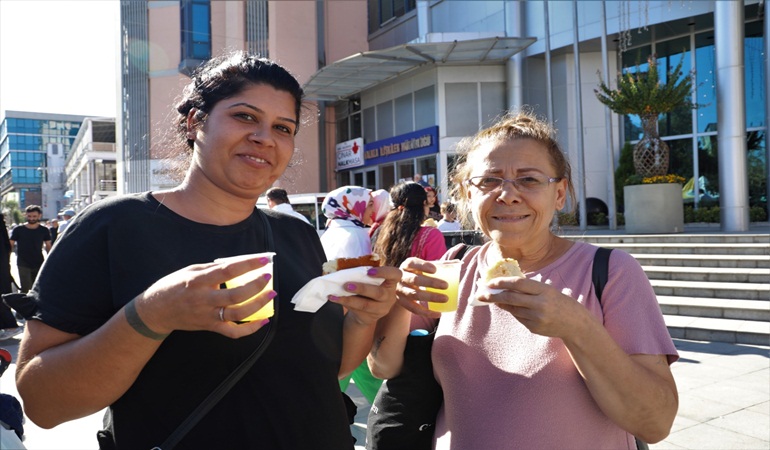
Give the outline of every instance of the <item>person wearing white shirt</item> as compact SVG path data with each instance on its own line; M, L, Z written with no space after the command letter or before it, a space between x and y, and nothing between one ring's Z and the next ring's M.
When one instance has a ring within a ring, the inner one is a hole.
M449 201L442 203L440 207L442 216L442 220L439 220L437 228L442 232L455 231L461 231L462 229L460 222L456 220L456 211L455 206Z
M295 211L292 207L286 190L276 187L272 187L266 193L267 203L269 208L280 212L300 218L310 225L310 222L305 216Z

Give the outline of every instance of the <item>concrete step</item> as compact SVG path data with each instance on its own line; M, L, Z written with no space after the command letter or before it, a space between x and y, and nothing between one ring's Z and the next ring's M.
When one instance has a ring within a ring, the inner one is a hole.
M600 245L609 248L617 248L632 254L663 254L686 255L733 255L756 256L770 256L770 243L672 243L668 244L654 243L608 243Z
M761 233L743 234L677 234L655 235L601 234L584 234L580 235L572 231L566 234L561 235L567 238L579 240L593 243L603 246L606 244L635 243L744 243L751 243L766 244L770 243L770 236Z
M657 299L663 313L669 315L675 315L716 318L733 319L770 322L770 301L747 300L697 297L669 296L659 295Z
M710 341L758 345L770 345L770 322L734 319L714 318L665 314L664 318L670 334L672 338L679 339Z
M770 285L763 283L736 283L681 281L663 280L651 279L650 282L655 291L656 295L676 296L687 297L719 298L752 300L770 300Z
M705 255L661 254L631 253L638 262L644 266L677 266L700 267L744 268L761 268L765 269L770 268L770 255Z
M745 283L761 283L770 284L770 268L731 268L709 267L689 267L658 265L643 266L644 270L650 279L659 279L679 281L718 282Z

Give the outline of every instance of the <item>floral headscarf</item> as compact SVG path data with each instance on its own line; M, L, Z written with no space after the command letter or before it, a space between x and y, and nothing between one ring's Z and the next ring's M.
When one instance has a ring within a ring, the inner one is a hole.
M365 228L364 219L364 214L370 199L371 190L357 186L344 186L329 192L322 204L323 213L329 219L341 219L350 221L359 227Z

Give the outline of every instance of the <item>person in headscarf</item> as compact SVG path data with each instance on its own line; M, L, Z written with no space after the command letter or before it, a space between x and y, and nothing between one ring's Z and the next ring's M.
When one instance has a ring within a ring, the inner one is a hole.
M322 204L323 213L329 219L326 230L322 236L321 240L327 259L352 258L370 254L372 250L366 222L371 221L373 202L370 189L356 186L346 186L330 191ZM343 393L347 390L351 378L355 381L356 387L372 403L383 381L372 376L365 360L351 375L340 380L340 388Z
M357 186L344 186L331 191L327 195L322 204L322 210L328 220L326 230L322 236L321 240L327 259L348 258L363 256L371 253L371 243L366 225L367 219L367 214L371 214L372 202L370 189Z
M379 189L371 193L372 203L371 223L369 231L369 236L371 237L375 231L382 223L392 208L390 201L390 196L388 191L384 189Z

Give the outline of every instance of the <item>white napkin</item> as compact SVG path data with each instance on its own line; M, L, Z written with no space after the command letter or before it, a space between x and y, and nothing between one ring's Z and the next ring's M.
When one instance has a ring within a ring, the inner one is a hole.
M485 294L496 295L505 291L502 289L496 289L488 288L485 281L480 278L476 284L476 291L470 302L470 306L488 306L492 304L492 302L485 302L477 300L476 296L480 294ZM530 278L531 280L541 282L542 280L542 274L538 273ZM551 284L551 280L545 280L544 284Z
M487 287L486 281L480 278L476 283L476 290L470 301L469 306L490 306L493 302L486 302L478 300L477 297L478 295L485 294L496 295L505 291L502 289L492 289Z
M290 301L295 304L294 310L298 311L315 313L326 303L328 295L334 295L340 297L353 295L344 289L344 285L351 282L364 284L379 285L384 280L368 276L367 272L372 266L364 266L339 271L313 279L300 289Z

